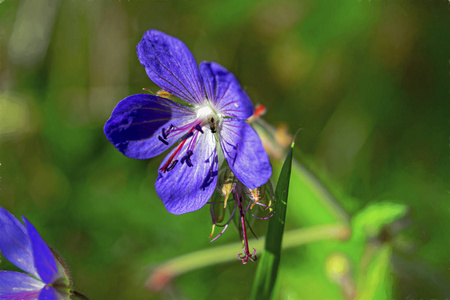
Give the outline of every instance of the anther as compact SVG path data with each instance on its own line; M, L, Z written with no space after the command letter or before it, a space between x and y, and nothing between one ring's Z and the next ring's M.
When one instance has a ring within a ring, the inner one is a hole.
M158 136L158 139L166 145L169 145L169 143L160 136Z
M167 167L166 171L170 171L171 170L175 167L178 162L178 160L174 160L170 165L171 166Z
M192 150L188 150L186 154L189 158L190 157L193 155L193 151Z
M188 150L186 153L186 155L181 159L181 163L182 165L185 161L186 163L189 167L192 167L192 163L190 159L190 158L193 154L193 151L192 150Z
M193 165L190 159L191 158L186 158L186 164L190 167L194 166Z
M203 134L204 133L200 125L201 124L197 124L195 127L195 129L202 133Z
M192 131L189 132L181 138L183 139L181 140L185 140L189 138L194 135Z
M162 134L164 139L167 139L168 136L172 131L174 127L172 124L171 124L168 129L167 132L165 128L162 128Z

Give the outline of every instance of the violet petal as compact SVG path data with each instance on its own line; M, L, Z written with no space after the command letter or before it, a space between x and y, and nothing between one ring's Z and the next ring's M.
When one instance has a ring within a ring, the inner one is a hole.
M181 162L186 153L189 143L195 136L188 140L179 151L180 156L178 158L179 161L172 170L164 172L159 170L159 176L156 181L155 185L158 196L161 198L167 210L171 213L178 215L194 211L199 209L205 205L212 195L216 186L218 170L218 160L214 135L209 131L205 131L203 135L198 131L198 140L193 152L189 157L190 161ZM176 147L165 159L161 165L161 168L177 149ZM192 167L188 166L192 162Z
M145 94L136 94L128 97L119 102L113 111L111 116L104 126L104 132L109 141L121 152L128 157L140 159L147 159L156 156L169 148L182 134L181 132L177 135L170 136L165 142L160 140L162 137L162 129L167 130L171 125L179 126L196 117L192 109L167 99Z
M38 299L39 294L41 290L45 285L44 283L26 274L12 271L0 271L0 299Z
M215 108L221 113L227 116L243 119L249 118L253 113L254 109L250 99L246 93L242 88L236 77L230 72L222 66L214 62L202 62L200 65L200 71L203 79L206 92L209 100L214 103Z
M47 286L44 287L39 295L39 300L56 300L69 299L69 297L63 297L52 287L47 285Z
M44 283L51 283L55 280L55 276L58 272L57 267L54 256L51 251L47 245L43 240L33 225L24 217L22 217L25 223L32 246L35 267L38 272L40 277Z
M149 77L152 81L163 89L180 98L188 102L198 104L202 103L205 97L203 85L195 58L184 43L178 39L156 30L149 30L144 35L142 39L137 46L137 54Z
M251 126L244 121L236 119L223 119L221 125L222 127L219 133L221 146L225 157L230 167L237 178L246 186L250 189L256 188L267 182L272 173L270 162L267 154L262 145L260 138Z
M39 277L34 265L34 261L31 243L24 225L17 220L13 215L3 208L0 207L0 251L6 259L19 268L37 277Z

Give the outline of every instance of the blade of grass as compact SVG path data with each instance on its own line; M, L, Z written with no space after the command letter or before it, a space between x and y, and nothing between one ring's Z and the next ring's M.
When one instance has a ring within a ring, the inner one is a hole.
M251 299L270 299L276 282L281 255L281 247L285 224L286 211L290 178L291 172L294 142L293 142L284 163L280 174L275 192L275 201L274 208L275 212L274 216L270 219L267 231L265 247L260 260L252 290Z

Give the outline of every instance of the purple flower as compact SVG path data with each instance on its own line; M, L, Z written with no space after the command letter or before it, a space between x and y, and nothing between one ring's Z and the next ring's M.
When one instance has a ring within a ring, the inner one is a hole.
M213 193L217 182L218 169L224 158L237 178L250 189L256 188L267 182L272 172L268 157L257 134L245 120L253 114L254 108L249 98L233 74L215 62L201 62L199 69L192 54L182 41L155 30L148 30L137 46L137 54L150 79L167 92L187 102L185 106L166 98L144 94L132 95L122 100L113 111L111 117L105 124L104 131L109 141L126 156L138 159L147 159L160 154L176 143L177 145L161 164L156 182L156 190L168 211L174 214L181 214L194 211L204 206Z
M0 299L70 299L70 282L64 268L43 240L32 224L24 217L22 217L26 227L21 223L10 213L6 210L0 207L0 251L6 259L29 274L12 271L0 271Z

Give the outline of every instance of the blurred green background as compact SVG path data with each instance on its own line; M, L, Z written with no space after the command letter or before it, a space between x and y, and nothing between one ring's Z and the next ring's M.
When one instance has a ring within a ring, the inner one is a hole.
M351 218L353 237L347 242L325 241L287 250L282 258L276 299L353 299L355 288L358 299L450 299L449 113L450 109L450 4L446 1L331 1L297 0L263 1L249 0L212 1L200 0L176 1L0 0L0 204L18 217L23 214L36 226L45 240L61 253L70 267L76 289L94 299L245 299L249 296L257 263L242 264L236 258L230 263L213 265L180 276L159 292L152 292L143 285L156 265L179 255L238 241L237 231L230 229L212 245L209 240L211 222L208 208L179 217L167 213L154 190L157 169L163 157L142 161L126 158L107 141L103 133L103 125L118 102L130 94L141 93L143 87L156 89L137 59L135 48L146 30L154 28L183 40L198 60L215 60L236 74L254 102L267 106L265 120L274 126L287 126L292 133L301 128L297 140L295 157L319 178ZM286 230L338 222L319 198L311 195L299 170L292 178ZM282 155L273 159L276 175ZM264 224L255 228L260 236L264 236ZM1 269L13 268L2 259Z

